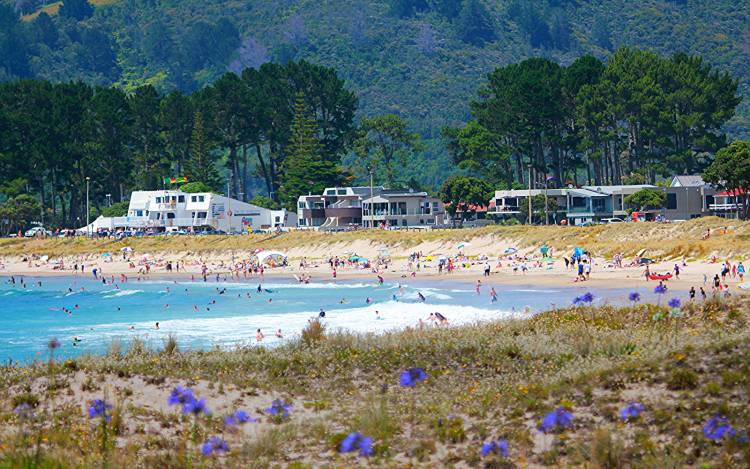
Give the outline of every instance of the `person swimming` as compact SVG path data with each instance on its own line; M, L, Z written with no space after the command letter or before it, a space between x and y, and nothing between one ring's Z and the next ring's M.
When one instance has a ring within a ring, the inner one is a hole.
M440 325L447 325L448 323L448 319L440 313L435 311L434 316Z
M321 308L318 317L320 318L324 318L326 317L326 313L323 308Z
M259 327L256 331L256 341L259 342L263 341L264 337L263 333L262 333L260 328Z
M275 336L278 338L283 338L282 330L280 328L276 331Z
M155 329L159 330L160 329L159 324L159 322L156 322L155 325Z

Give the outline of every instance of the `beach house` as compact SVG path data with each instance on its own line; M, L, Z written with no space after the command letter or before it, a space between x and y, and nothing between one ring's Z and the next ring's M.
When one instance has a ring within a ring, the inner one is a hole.
M394 228L398 227L405 228L424 228L442 225L446 222L446 214L444 205L440 199L429 195L425 192L409 190L383 190L376 196L362 200L362 219L364 227L373 227L384 226Z
M187 193L177 190L161 190L159 191L136 191L131 194L127 215L120 217L99 217L88 227L81 230L95 232L101 230L134 230L169 231L184 230L188 232L210 229L231 233L244 233L251 231L282 228L296 225L296 214L283 209L279 210L271 210L224 196L208 192L196 193Z
M323 193L317 195L311 194L300 196L298 200L297 210L298 226L302 228L332 230L340 230L362 227L362 201L372 195L378 195L386 189L382 186L367 187L361 186L353 187L333 187L324 189Z

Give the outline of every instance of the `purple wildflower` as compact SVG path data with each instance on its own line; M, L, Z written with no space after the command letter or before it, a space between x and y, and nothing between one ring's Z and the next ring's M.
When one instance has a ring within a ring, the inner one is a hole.
M193 393L191 389L184 387L178 385L178 386L174 388L167 401L169 406L178 405L184 405L192 400L193 400Z
M339 452L345 453L359 450L361 456L372 456L374 452L372 445L373 441L372 438L364 436L358 432L352 432L342 441L339 447Z
M403 371L400 375L400 385L404 387L415 387L417 383L424 381L428 376L422 368L410 368Z
M638 418L640 414L645 410L645 406L640 403L630 403L622 408L620 411L620 415L621 419L625 422L629 420Z
M661 284L660 284L656 286L653 293L661 295L667 292L667 288L665 285Z
M101 416L108 422L111 421L111 415L108 414L108 411L112 409L113 406L100 399L97 399L93 401L88 410L89 417L93 419L94 418Z
M629 295L629 301L632 301L630 302L635 303L640 302L641 298L641 297L640 293L636 292L631 292Z
M581 301L585 303L592 303L594 300L594 296L591 292L587 292L581 297Z
M669 300L668 305L671 308L675 309L679 309L681 305L681 301L677 298L673 298Z
M207 456L223 454L229 451L229 447L227 443L218 436L211 436L202 446L202 455Z
M266 411L268 413L275 416L280 416L283 418L289 418L289 411L291 408L291 406L280 399L275 399L272 403L271 407L267 408Z
M27 420L34 417L34 411L32 407L27 403L22 403L15 408L13 412L22 420Z
M248 423L253 423L257 422L257 419L250 417L245 411L239 410L230 415L225 417L224 421L225 425L230 426L234 426L243 424Z
M736 435L736 431L730 426L727 417L715 415L706 423L703 429L704 436L710 440L716 441L720 441L726 436L732 437Z
M508 444L507 440L497 440L497 441L484 442L481 448L481 453L482 457L485 457L492 453L501 455L502 457L507 458L509 454L508 448Z
M558 428L564 429L572 425L573 414L565 409L564 407L559 407L545 416L539 428L541 432L547 433Z
M197 399L193 397L191 400L183 404L182 410L184 414L192 414L196 416L202 414L209 415L210 412L206 406L205 398Z

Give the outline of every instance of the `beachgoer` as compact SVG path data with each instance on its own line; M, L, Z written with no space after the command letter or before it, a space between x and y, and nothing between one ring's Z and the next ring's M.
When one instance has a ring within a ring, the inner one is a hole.
M282 330L280 328L276 330L275 336L278 338L283 338Z
M692 301L694 300L696 295L696 291L694 287L695 286L692 286L689 292L690 300Z
M494 287L492 287L490 291L491 302L494 303L498 301L497 293Z
M264 336L259 327L256 331L256 340L257 342L261 342L264 338Z
M319 314L318 318L324 318L326 317L326 313L323 308L321 308Z

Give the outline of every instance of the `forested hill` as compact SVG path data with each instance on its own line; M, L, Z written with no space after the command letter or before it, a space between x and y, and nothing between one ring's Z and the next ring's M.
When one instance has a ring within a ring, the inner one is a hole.
M667 55L677 52L696 54L740 80L740 94L745 98L726 130L735 137L748 137L750 116L750 0L600 0L591 2L579 0L261 0L92 0L93 8L81 0L67 0L67 5L36 0L14 0L15 17L0 12L0 80L34 76L54 81L81 80L97 84L116 84L128 90L149 82L163 92L175 88L188 92L208 84L227 71L257 66L263 62L302 59L333 67L359 97L359 115L394 113L407 118L411 126L427 139L426 164L416 163L408 170L433 186L453 168L439 135L442 128L468 120L469 102L486 76L494 67L534 56L545 56L566 65L585 52L603 58L620 46L634 46Z

